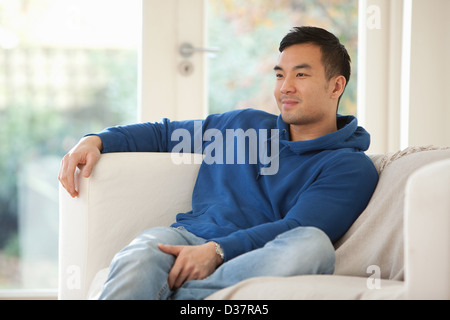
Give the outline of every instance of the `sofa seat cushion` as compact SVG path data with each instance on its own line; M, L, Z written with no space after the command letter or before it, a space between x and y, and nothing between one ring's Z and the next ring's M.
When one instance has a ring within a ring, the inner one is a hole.
M207 300L323 300L366 300L399 299L403 298L404 284L402 281L389 280L382 280L378 283L369 277L335 276L337 275L303 275L305 276L287 277L264 277L252 278L215 293L208 297Z

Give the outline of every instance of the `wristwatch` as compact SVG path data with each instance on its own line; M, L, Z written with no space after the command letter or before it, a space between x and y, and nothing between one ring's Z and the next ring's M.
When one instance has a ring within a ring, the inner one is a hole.
M213 241L215 245L215 249L216 253L220 256L223 261L224 261L224 252L222 248L218 243Z

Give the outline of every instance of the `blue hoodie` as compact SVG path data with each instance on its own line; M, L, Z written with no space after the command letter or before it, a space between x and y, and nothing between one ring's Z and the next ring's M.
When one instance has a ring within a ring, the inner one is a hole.
M205 157L199 171L192 198L192 211L178 214L173 227L184 227L197 236L218 242L224 250L226 261L246 252L262 247L281 233L300 226L314 226L325 232L333 242L339 239L349 228L365 208L378 182L378 174L372 162L364 153L369 147L370 137L353 116L337 116L338 131L313 140L292 142L289 138L289 126L278 116L251 109L245 109L209 116L203 121L171 121L164 119L158 123L146 123L109 128L98 134L103 143L103 152L203 152ZM239 143L235 133L248 133Z

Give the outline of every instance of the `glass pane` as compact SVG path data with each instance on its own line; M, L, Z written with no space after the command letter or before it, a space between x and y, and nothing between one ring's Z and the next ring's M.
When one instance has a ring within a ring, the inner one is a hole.
M0 221L0 289L57 289L58 219L58 182L57 177L61 158L85 133L98 131L108 126L137 121L137 62L139 31L140 0L0 0Z
M222 50L209 62L209 112L213 113L242 108L251 107L278 114L278 110L273 95L274 79L273 68L277 61L279 44L282 38L294 26L312 25L324 28L334 33L348 49L353 61L353 72L351 80L341 101L339 112L345 114L356 114L357 54L358 32L358 0L226 0L222 1L214 0L208 0L208 30L210 47L218 47Z

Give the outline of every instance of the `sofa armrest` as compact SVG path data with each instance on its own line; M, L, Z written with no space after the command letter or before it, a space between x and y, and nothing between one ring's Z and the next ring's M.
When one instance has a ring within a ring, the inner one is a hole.
M406 187L405 204L405 274L406 294L405 299L450 299L450 176L450 159L433 163L416 171L410 178Z
M103 155L95 167L90 178L82 178L77 171L77 180L79 184L79 197L74 199L60 186L59 284L59 299L86 299L91 281L97 272L103 268L108 267L113 256L141 232L150 227L169 225L174 222L176 213L191 211L192 192L201 162L201 155L192 155L190 164L176 164L168 153L119 153Z

